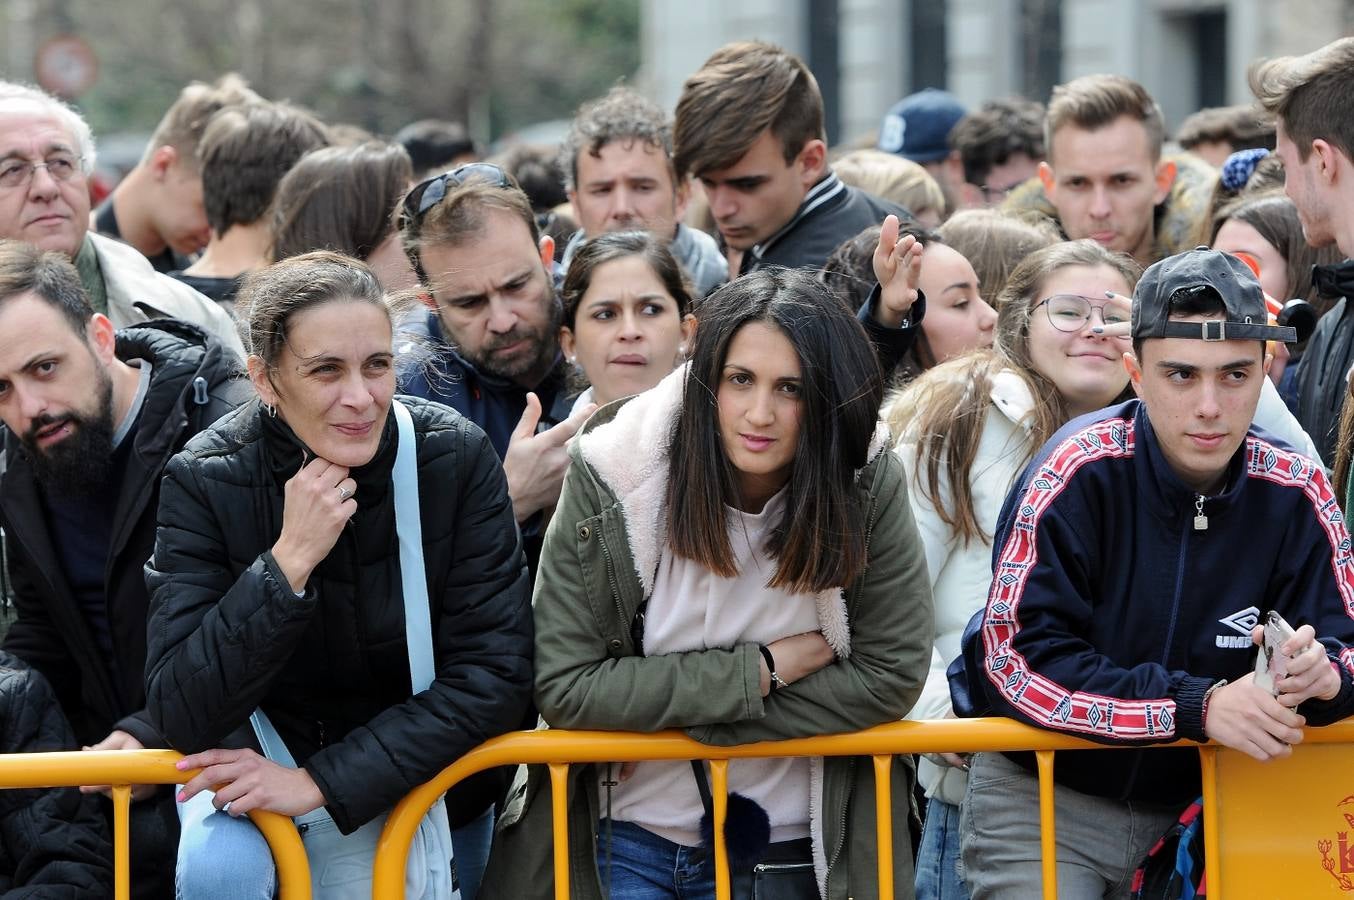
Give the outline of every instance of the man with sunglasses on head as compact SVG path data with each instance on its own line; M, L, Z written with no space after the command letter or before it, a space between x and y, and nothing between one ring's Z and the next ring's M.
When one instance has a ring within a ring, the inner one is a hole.
M15 239L65 254L74 262L95 312L105 314L117 328L159 318L176 318L198 325L243 358L243 347L230 315L192 288L153 270L145 256L127 245L89 231L90 205L88 177L94 166L94 144L90 128L75 110L43 91L0 80L0 239Z
M966 627L960 657L949 668L950 693L959 716L1004 715L1041 727L1107 744L1138 745L1211 740L1263 761L1288 756L1308 725L1325 725L1354 714L1354 558L1342 515L1322 466L1253 424L1270 360L1266 341L1295 341L1294 329L1269 324L1263 294L1253 273L1236 256L1201 248L1167 258L1146 270L1135 291L1130 322L1098 325L1101 334L1130 334L1134 345L1123 361L1138 399L1073 420L1043 446L1006 498L993 540L993 579L986 606ZM1126 896L1136 867L1202 788L1198 755L1188 749L1059 752L1056 769L1058 889L1068 896ZM983 753L972 759L961 827L965 878L974 899L1038 895L1042 880L1037 778L1031 753ZM1260 620L1274 610L1297 630L1281 647L1288 666L1271 693L1253 681Z
M422 296L427 310L398 347L404 392L448 404L484 429L502 459L517 522L523 526L524 545L533 571L540 547L540 513L556 503L568 462L565 444L596 407L587 405L570 416L571 401L558 336L562 312L553 277L554 240L540 234L529 201L512 178L495 165L474 162L415 185L406 196L401 209L402 242L427 292Z

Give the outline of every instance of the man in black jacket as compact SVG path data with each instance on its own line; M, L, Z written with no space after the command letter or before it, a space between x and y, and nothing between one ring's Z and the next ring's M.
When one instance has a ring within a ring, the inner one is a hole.
M4 639L4 648L39 670L50 681L79 741L90 749L134 749L166 746L150 724L143 706L148 596L142 570L153 549L160 478L165 465L190 437L241 401L249 392L244 382L235 379L235 357L194 325L166 320L116 331L106 316L92 312L76 270L64 256L15 241L0 241L0 418L4 448L0 458L0 525L3 529L18 618ZM133 820L138 846L136 858L152 874L172 873L149 852L153 845L172 854L176 821L171 792L144 785L133 792L138 801L158 794L161 802L136 804Z
M1285 191L1297 208L1307 242L1315 248L1335 244L1346 257L1354 257L1354 38L1346 37L1302 57L1287 57L1269 61L1252 70L1251 87L1263 106L1277 117L1275 152L1285 164ZM1348 386L1347 379L1354 356L1354 318L1346 307L1354 282L1354 261L1319 269L1315 280L1324 294L1344 297L1319 322L1299 367L1297 419L1315 442L1327 465L1335 464L1336 434Z
M828 167L822 98L813 75L801 60L779 47L763 42L735 42L720 49L686 82L676 108L674 128L674 161L679 179L693 174L703 184L709 207L727 249L741 261L730 265L730 274L745 274L767 265L820 268L835 248L867 227L880 224L889 213L908 218L907 210L846 185Z

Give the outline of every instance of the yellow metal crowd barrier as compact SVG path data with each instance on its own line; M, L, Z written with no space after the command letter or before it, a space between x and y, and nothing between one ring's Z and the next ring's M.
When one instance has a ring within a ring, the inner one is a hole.
M701 744L675 731L652 734L548 730L511 733L484 743L404 798L389 817L379 843L374 868L373 888L375 900L395 900L402 896L407 856L419 822L439 796L467 777L490 768L521 763L548 765L551 777L554 827L555 900L569 900L568 839L566 815L568 769L571 764L657 760L710 759L716 842L716 897L729 900L730 888L723 830L727 790L727 760L754 757L871 756L875 771L880 898L893 898L890 759L900 753L1035 751L1039 772L1043 883L1044 900L1057 898L1056 841L1053 771L1056 750L1090 749L1114 752L1118 749L996 718L892 723L857 733L723 747ZM1331 896L1354 890L1354 817L1354 786L1345 784L1345 772L1354 771L1354 721L1306 731L1304 743L1287 759L1260 764L1232 750L1182 741L1172 746L1198 747L1202 767L1209 898L1225 898L1224 885L1238 884L1234 898ZM1345 815L1336 830L1306 814L1317 810Z
M196 774L196 770L187 772L176 770L175 763L182 758L177 752L165 750L132 751L53 752L0 755L0 789L66 787L93 784L111 784L114 810L115 898L125 900L130 897L129 817L132 784L181 784ZM248 814L268 841L276 862L281 900L310 900L311 886L308 865L300 837L290 818L275 813L258 812Z

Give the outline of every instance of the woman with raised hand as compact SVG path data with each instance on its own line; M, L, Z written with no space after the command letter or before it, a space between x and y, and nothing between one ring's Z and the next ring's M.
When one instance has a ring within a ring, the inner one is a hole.
M681 728L702 743L724 745L852 731L901 718L917 697L930 651L932 619L923 558L908 505L902 469L877 418L883 391L874 354L859 321L807 272L765 269L726 285L704 300L689 363L643 394L599 410L573 443L571 467L545 543L535 597L537 706L551 727L642 731ZM707 813L705 768L680 761L574 767L569 813L571 892L575 898L713 897L714 860L702 843L700 821ZM867 759L738 760L729 765L730 789L746 798L731 828L734 883L747 889L756 863L776 863L807 897L873 897L878 891L874 836L873 767ZM552 897L549 778L533 769L498 833L484 891L513 898ZM912 884L909 756L893 760L893 857L898 885ZM747 822L760 818L762 840L748 840Z
M562 351L589 384L573 405L575 411L590 403L601 405L648 390L669 374L684 357L695 329L690 287L677 262L665 244L643 231L606 233L588 240L575 252L562 288L563 320L560 331Z
M925 550L935 606L936 640L925 688L908 718L933 719L952 716L946 668L958 656L961 634L972 615L984 606L991 581L991 540L998 513L1013 483L1036 450L1073 417L1105 407L1126 393L1129 381L1122 359L1131 341L1096 333L1098 325L1129 322L1132 292L1141 270L1128 256L1108 251L1091 240L1056 244L1034 253L1014 270L999 300L995 345L934 367L909 384L887 407L886 418L899 438L895 451L908 473L909 498ZM920 780L930 798L917 862L916 885L918 900L967 898L967 891L955 867L959 854L959 815L967 784L966 762L953 754L923 758L919 767Z
M518 726L529 704L532 648L526 572L501 466L484 433L444 406L395 395L391 308L371 269L338 253L318 252L287 259L249 276L240 293L241 309L248 309L249 375L259 396L194 438L169 464L161 494L158 537L147 575L152 597L148 634L147 707L171 746L187 754L179 768L203 770L182 787L178 893L185 897L271 897L275 876L268 847L243 813L260 809L302 818L316 884L347 880L317 857L311 839L336 827L357 882L366 877L383 817L403 796L484 740ZM463 896L471 896L487 847L497 783L492 775L453 789L446 804ZM424 872L410 871L409 896L451 897L449 854L427 850ZM418 833L435 845L446 832L437 804Z

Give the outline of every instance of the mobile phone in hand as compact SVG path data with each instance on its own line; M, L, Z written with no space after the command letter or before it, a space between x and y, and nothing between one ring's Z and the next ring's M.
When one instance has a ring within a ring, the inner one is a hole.
M1256 658L1254 683L1277 697L1279 693L1277 682L1287 675L1287 664L1288 658L1281 650L1282 644L1294 635L1294 630L1276 611L1270 611L1266 616L1263 628L1263 641Z

